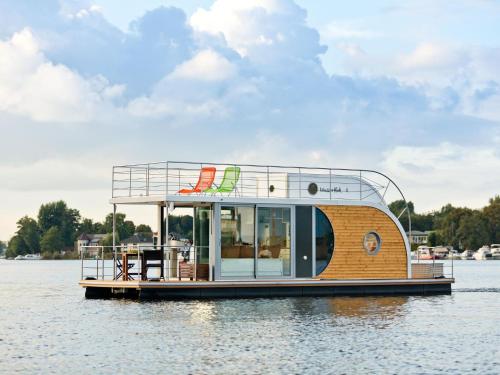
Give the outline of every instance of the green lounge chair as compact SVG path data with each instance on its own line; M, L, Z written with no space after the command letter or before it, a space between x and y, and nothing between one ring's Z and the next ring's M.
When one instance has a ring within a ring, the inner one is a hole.
M240 176L240 167L231 166L226 168L224 172L223 178L219 186L215 188L210 188L204 191L204 193L213 193L211 194L220 193L231 193L235 188Z

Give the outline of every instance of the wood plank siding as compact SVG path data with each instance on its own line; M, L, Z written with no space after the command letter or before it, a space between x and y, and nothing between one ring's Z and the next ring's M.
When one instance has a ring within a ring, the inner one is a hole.
M397 226L389 216L379 209L365 206L336 206L332 205L326 206L316 206L325 213L332 225L335 237L334 242L334 252L331 260L323 272L316 277L324 279L406 279L408 275L407 270L407 254L403 237ZM375 255L368 255L363 246L364 235L372 230L380 234L381 242L380 251Z

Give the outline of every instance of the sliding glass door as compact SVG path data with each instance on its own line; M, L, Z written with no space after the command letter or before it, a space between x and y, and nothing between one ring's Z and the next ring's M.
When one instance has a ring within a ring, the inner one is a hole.
M257 250L256 277L266 278L267 277L287 277L291 276L291 208L287 207L257 207L257 241L258 245Z
M220 211L221 245L221 261L220 272L222 278L253 278L255 273L255 208L252 206L222 206Z
M225 279L232 278L244 278L248 279L261 278L276 278L292 276L292 207L274 206L276 207L234 205L236 206L221 206L220 213L220 277Z

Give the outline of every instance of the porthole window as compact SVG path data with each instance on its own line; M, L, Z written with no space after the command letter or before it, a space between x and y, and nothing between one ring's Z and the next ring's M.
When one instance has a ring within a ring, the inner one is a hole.
M308 190L309 194L314 195L318 192L318 187L316 183L313 182L308 185Z
M269 190L271 193L274 192L275 188L274 185L270 185L269 188Z
M378 233L377 233L373 231L367 233L364 237L363 242L363 246L368 255L377 255L380 249L381 245L381 239Z

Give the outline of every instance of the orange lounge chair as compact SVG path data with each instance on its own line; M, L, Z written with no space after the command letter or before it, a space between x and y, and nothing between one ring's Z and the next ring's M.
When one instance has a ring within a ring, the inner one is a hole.
M215 178L216 171L216 167L203 167L200 171L199 179L195 187L191 189L182 189L177 192L183 194L201 193L210 188Z

